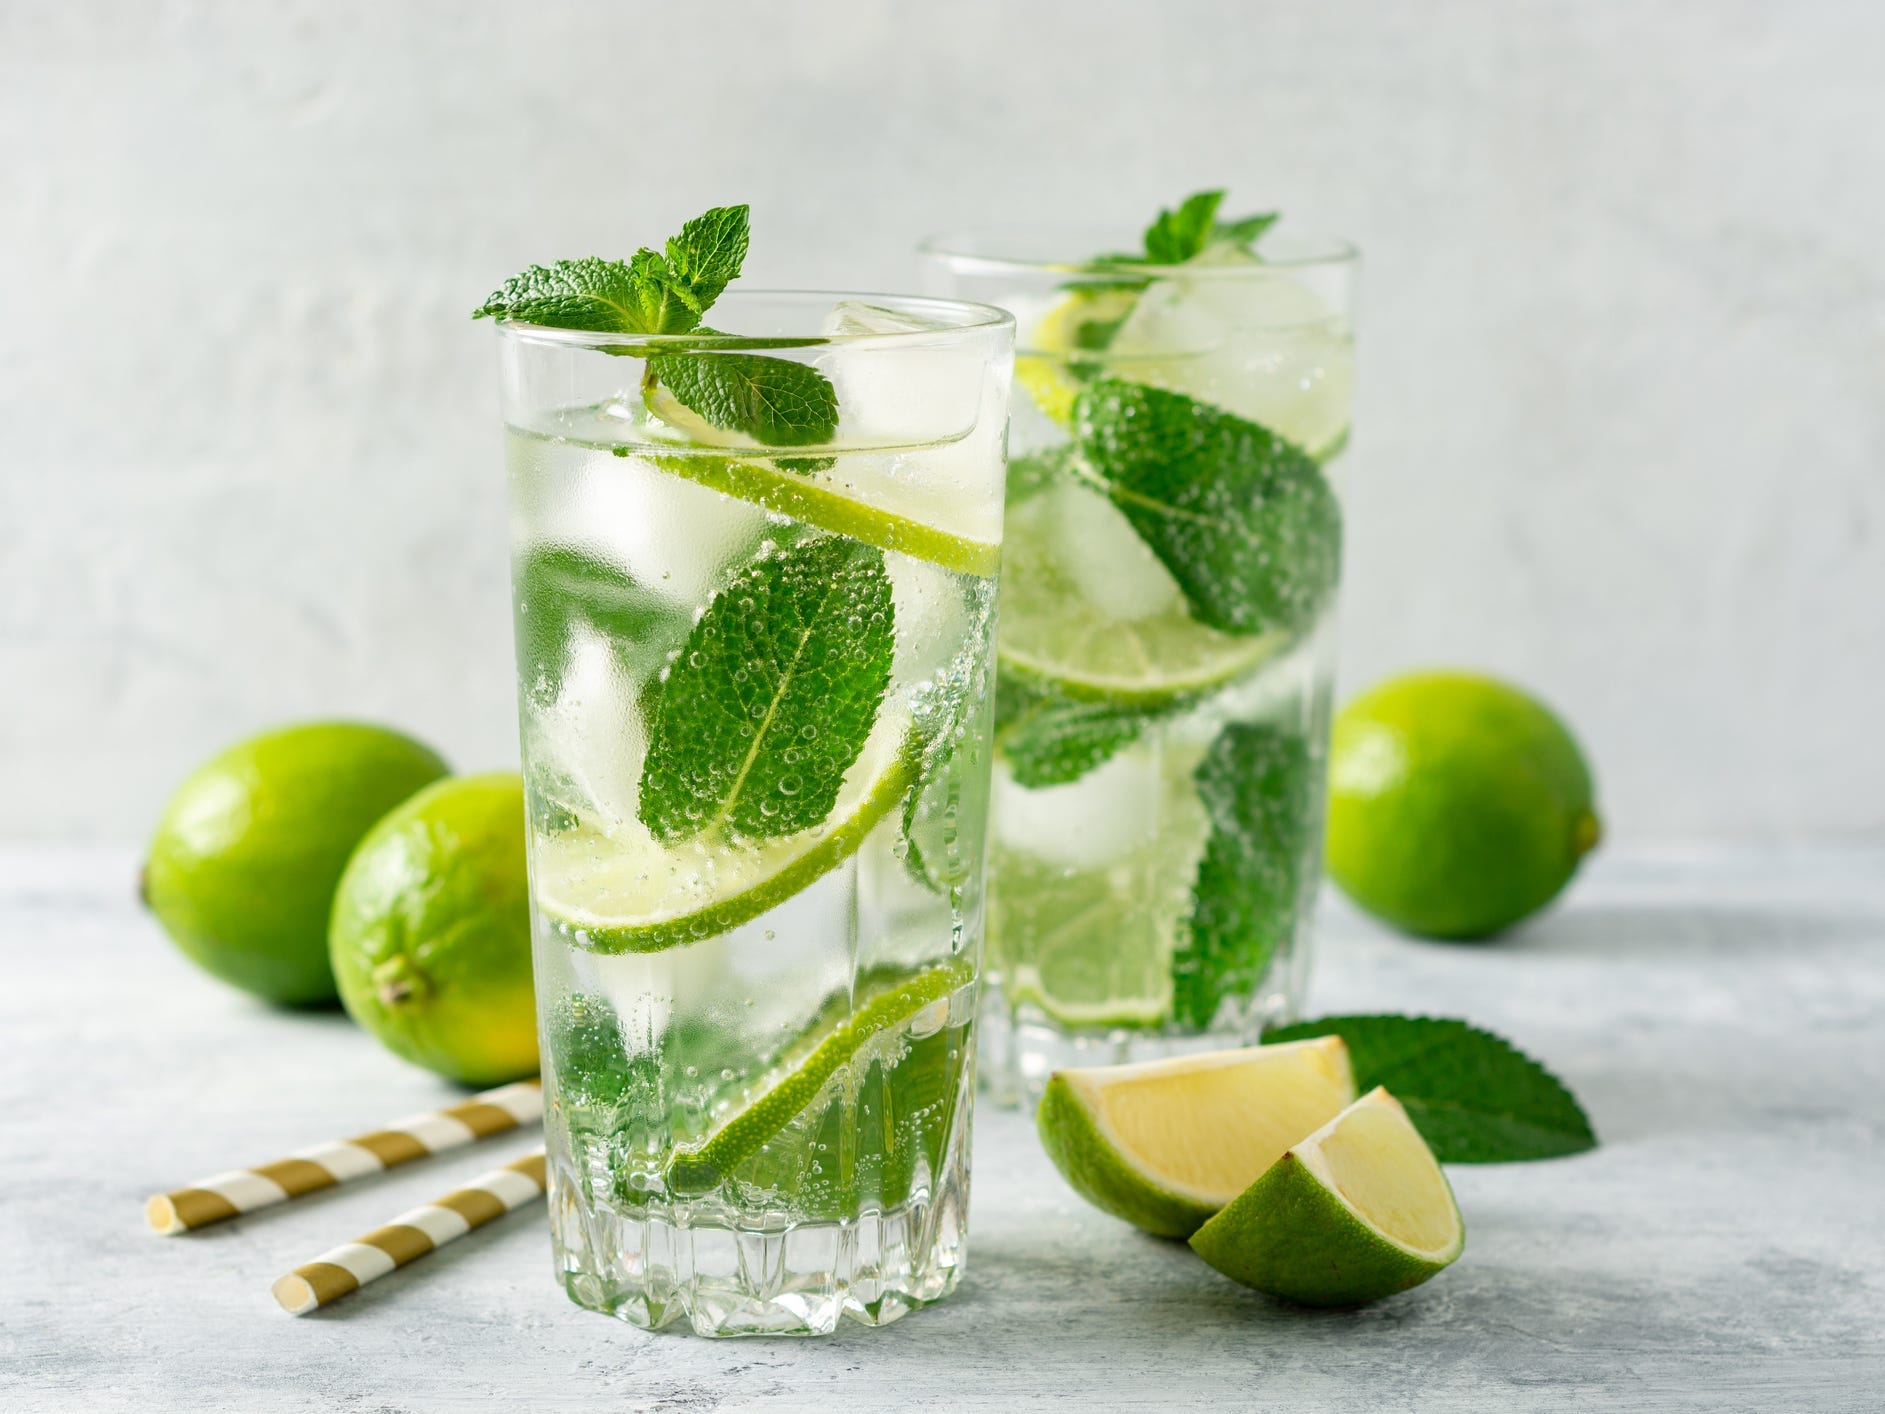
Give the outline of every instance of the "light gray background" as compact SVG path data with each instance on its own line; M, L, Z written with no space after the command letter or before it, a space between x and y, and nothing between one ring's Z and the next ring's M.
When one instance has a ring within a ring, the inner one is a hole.
M464 315L501 278L528 261L633 248L712 202L753 203L755 283L911 287L919 236L980 221L1089 217L1137 225L1160 203L1207 184L1356 238L1368 252L1344 689L1406 666L1452 660L1515 675L1561 706L1592 749L1614 834L1885 832L1885 551L1884 8L1871 1L1107 3L147 3L0 1L0 839L135 841L184 770L230 738L284 719L343 712L405 723L469 768L514 759L502 503L490 333Z

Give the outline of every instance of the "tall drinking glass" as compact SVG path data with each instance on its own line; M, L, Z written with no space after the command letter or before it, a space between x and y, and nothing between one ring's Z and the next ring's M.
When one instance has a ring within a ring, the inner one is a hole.
M728 293L713 309L716 334L648 338L500 324L522 744L554 1241L559 1275L577 1303L652 1329L682 1320L706 1335L830 1333L841 1314L879 1325L951 1292L964 1254L996 592L1013 324L1002 311L933 299ZM836 397L837 433L814 446L752 407L722 421L785 428L775 445L720 429L669 391L707 386L738 396Z
M1056 1066L1137 1061L1254 1042L1266 1024L1291 1015L1304 988L1320 859L1336 599L1341 547L1341 459L1351 424L1353 250L1339 243L1267 236L1259 258L1233 248L1167 267L1083 261L1082 252L1121 248L1117 233L1055 232L932 242L925 250L931 286L1014 311L1020 331L1007 510L990 879L989 980L983 1072L1002 1099L1032 1101Z

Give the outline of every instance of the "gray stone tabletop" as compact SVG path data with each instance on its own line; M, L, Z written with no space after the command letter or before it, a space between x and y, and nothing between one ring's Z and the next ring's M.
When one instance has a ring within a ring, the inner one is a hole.
M1853 848L1758 852L1668 851L1601 854L1562 907L1495 947L1444 946L1395 939L1332 901L1326 909L1311 1011L1379 1009L1461 1015L1505 1033L1564 1077L1585 1101L1604 1142L1596 1153L1546 1164L1451 1169L1470 1235L1464 1259L1429 1285L1356 1313L1312 1313L1276 1304L1222 1280L1179 1246L1142 1236L1080 1204L1046 1164L1024 1119L989 1107L978 1112L969 1270L955 1299L878 1332L850 1326L826 1342L724 1341L642 1333L573 1307L552 1282L540 1217L507 1218L307 1319L284 1316L268 1295L276 1275L530 1145L514 1136L180 1239L149 1236L140 1209L146 1194L448 1100L453 1091L385 1054L337 1015L275 1014L196 974L133 906L128 856L35 852L0 855L0 1077L0 1407L9 1410L368 1410L1123 1409L1665 1409L1878 1410L1885 1395L1885 852Z

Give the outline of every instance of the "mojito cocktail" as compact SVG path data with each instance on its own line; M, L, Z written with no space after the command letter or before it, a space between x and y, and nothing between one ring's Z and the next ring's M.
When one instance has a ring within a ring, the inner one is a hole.
M1319 863L1335 605L1343 535L1337 471L1350 426L1352 351L1348 304L1352 251L1276 240L1265 217L1221 221L1215 192L1160 215L1140 252L1094 258L1076 235L935 243L928 254L941 287L1014 310L1021 326L1007 507L990 882L988 1081L1006 1099L1033 1098L1056 1065L1124 1061L1257 1040L1264 1024L1288 1016L1301 992Z
M730 295L713 307L714 334L637 336L502 323L520 703L555 1245L560 1275L575 1301L649 1328L684 1320L702 1334L828 1333L842 1314L880 1324L949 1293L963 1261L996 593L1011 323L996 311L934 301Z

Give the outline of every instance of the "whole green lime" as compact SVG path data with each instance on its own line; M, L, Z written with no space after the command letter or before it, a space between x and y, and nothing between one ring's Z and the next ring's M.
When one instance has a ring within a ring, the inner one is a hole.
M1487 677L1456 671L1428 671L1394 678L1354 700L1338 717L1333 733L1327 858L1332 878L1359 907L1410 933L1438 938L1477 939L1496 933L1537 911L1561 891L1601 835L1590 772L1571 732L1547 707L1520 689Z
M388 815L365 838L350 860L335 896L330 936L332 963L343 1003L354 1019L396 1054L467 1085L490 1085L529 1076L538 1070L525 847L525 808L521 779L512 772L440 780Z
M449 769L434 751L401 733L370 725L323 722L278 729L235 745L197 769L169 799L150 846L142 886L146 903L183 952L212 974L262 998L285 1005L332 1002L337 994L327 948L329 911L336 885L354 847L386 812Z

